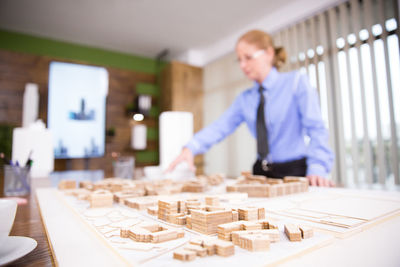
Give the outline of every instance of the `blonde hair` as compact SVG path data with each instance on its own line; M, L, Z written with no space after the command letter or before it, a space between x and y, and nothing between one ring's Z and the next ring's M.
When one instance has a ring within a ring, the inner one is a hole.
M242 35L238 40L237 43L244 41L250 44L254 45L260 49L265 49L265 50L271 47L274 49L274 58L273 63L272 65L278 69L285 63L287 58L287 54L284 48L282 47L275 47L272 39L270 35L267 33L263 31L259 30L251 30Z

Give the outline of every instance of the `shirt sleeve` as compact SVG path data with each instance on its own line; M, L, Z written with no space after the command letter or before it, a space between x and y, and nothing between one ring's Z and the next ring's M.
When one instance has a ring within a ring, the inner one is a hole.
M205 153L211 146L221 141L230 134L243 122L244 118L240 103L241 103L243 95L244 94L240 94L235 100L232 104L222 115L222 116L208 126L197 132L194 136L185 147L191 150L194 155Z
M331 169L333 164L334 156L333 152L329 147L329 135L322 118L317 90L310 85L307 75L299 75L298 85L296 89L296 94L302 125L306 135L310 137L310 142L308 146L306 154L307 156L307 175L318 175L326 178Z

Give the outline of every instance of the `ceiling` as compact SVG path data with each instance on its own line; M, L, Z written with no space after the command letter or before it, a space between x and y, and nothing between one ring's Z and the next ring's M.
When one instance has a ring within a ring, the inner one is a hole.
M154 58L164 49L168 49L174 58L191 50L200 50L220 41L226 36L230 36L235 33L245 25L249 25L287 5L297 1L293 0L249 0L245 1L225 0L63 0L0 0L0 28L79 44Z

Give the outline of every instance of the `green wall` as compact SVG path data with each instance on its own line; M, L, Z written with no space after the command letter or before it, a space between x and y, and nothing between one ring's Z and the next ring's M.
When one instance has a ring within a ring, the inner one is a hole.
M118 68L154 74L156 73L156 60L144 57L101 49L87 46L74 44L40 37L8 31L0 29L0 49L34 54L39 55L55 57L63 59L82 61L86 63Z

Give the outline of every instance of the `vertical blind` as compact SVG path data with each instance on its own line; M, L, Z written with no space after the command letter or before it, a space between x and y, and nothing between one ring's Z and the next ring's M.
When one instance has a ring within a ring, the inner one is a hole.
M273 35L276 46L284 46L288 54L288 62L282 67L283 71L298 69L308 74L311 84L318 89L323 119L329 129L331 146L336 153L335 164L332 174L335 181L346 186L377 183L385 185L400 184L399 169L400 147L400 76L399 52L398 5L397 0L350 0L296 24L288 27Z

